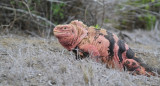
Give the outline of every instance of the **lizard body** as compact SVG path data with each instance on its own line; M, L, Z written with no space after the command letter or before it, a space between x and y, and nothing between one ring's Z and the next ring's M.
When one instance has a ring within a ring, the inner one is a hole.
M94 27L89 27L82 23L81 21L75 20L76 21L72 21L70 24L64 25L59 25L54 28L54 34L58 39L62 46L66 48L67 50L72 51L76 54L77 57L77 59L79 54L81 57L82 58L90 55L91 58L96 59L96 61L100 62L105 63L107 68L115 68L121 70L127 70L131 72L135 75L145 75L149 76L151 75L155 75L152 68L149 68L147 65L143 64L141 60L135 56L135 54L132 50L125 42L121 40L114 34L109 32L104 29L97 29Z

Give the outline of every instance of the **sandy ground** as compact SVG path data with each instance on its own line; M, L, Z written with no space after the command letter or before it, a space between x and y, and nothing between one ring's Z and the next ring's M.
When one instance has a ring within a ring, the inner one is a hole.
M76 60L75 57L72 52L69 52L61 46L58 42L56 38L52 37L48 39L29 36L21 36L14 34L8 34L4 35L0 35L0 86L160 86L160 78L156 76L147 77L145 76L140 75L136 76L131 75L126 72L122 72L114 69L109 69L105 68L105 65L98 63L97 63L89 58L86 58L82 60ZM146 63L150 65L155 67L160 68L160 46L159 46L155 44L146 43L142 43L139 41L131 40L133 41L128 41L128 43L135 52L137 52L137 56L141 58ZM135 37L137 36L131 34L130 37Z

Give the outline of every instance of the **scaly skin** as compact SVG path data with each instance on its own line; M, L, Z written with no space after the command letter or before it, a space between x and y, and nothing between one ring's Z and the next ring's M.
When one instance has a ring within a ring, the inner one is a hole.
M93 27L88 27L80 21L76 20L74 22L73 20L70 24L64 25L59 25L54 28L54 34L58 39L62 46L66 48L67 50L72 51L76 54L77 58L78 58L79 55L82 58L88 56L89 54L91 58L96 59L96 61L101 62L106 64L107 68L115 68L121 70L127 70L134 75L145 75L149 76L151 75L155 75L152 68L150 68L146 65L141 62L141 60L136 57L135 54L128 46L124 41L118 39L118 37L114 34L109 32L104 29L98 29L98 30Z

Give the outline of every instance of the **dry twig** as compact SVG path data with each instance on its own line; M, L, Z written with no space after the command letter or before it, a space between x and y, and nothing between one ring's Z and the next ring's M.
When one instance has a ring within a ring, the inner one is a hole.
M37 19L37 21L41 21L40 20L44 21L50 25L55 26L56 26L56 25L47 19L43 17L36 15L27 11L20 9L16 9L9 7L5 6L1 6L0 4L0 8L4 9L18 12L23 13L29 15L31 14L33 17Z

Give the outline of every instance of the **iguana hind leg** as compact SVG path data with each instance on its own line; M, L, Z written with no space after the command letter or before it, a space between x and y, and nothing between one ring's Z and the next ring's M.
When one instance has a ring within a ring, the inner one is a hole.
M148 75L148 74L144 67L141 66L140 63L139 63L133 59L126 59L123 64L125 68L129 71L131 72L129 73L132 73L134 75ZM150 74L149 73L149 75L150 75Z

